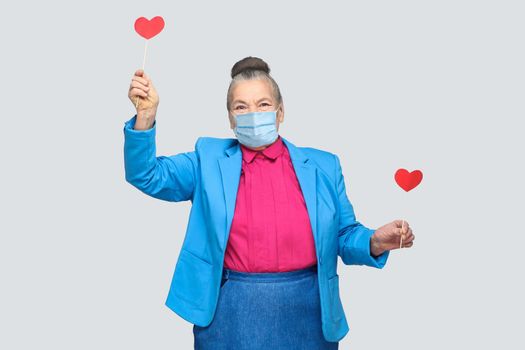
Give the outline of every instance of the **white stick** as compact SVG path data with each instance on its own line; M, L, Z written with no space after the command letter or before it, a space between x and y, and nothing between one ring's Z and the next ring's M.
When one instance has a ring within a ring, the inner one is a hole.
M144 71L146 56L148 41L150 40L146 39L145 42L145 47L143 61L142 70ZM137 108L139 103L139 99L140 100L139 96L137 96L136 105L135 107Z
M403 235L404 223L404 219L402 222L401 235L400 244L400 248L402 248L403 240Z

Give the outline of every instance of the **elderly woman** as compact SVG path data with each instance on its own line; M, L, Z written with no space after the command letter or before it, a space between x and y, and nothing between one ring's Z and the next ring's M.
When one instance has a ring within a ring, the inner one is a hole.
M134 105L138 102L136 114L124 124L124 155L126 180L145 194L162 200L176 202L190 200L192 204L189 220L166 301L168 307L193 325L194 344L196 349L337 349L339 342L349 331L339 292L338 255L345 265L365 265L382 269L391 249L413 246L414 234L406 221L396 220L376 229L367 228L357 221L351 204L347 196L340 161L336 154L310 147L300 147L278 134L279 126L284 120L283 98L266 62L256 57L246 57L235 64L231 71L232 80L227 93L227 110L235 138L198 137L194 151L167 156L156 156L155 135L159 97L150 77L141 70L137 70L132 78L128 95Z

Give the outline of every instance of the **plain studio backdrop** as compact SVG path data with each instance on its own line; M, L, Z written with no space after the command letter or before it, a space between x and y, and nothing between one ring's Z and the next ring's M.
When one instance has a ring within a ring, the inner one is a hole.
M192 325L168 309L164 304L186 228L191 202L168 203L149 197L125 182L123 155L123 125L136 111L126 95L135 70L142 67L145 40L133 31L135 18L164 16L165 30L149 41L145 68L159 92L157 155L169 155L192 150L198 136L235 137L227 119L226 96L232 64L249 55L266 59L283 94L286 115L279 133L297 145L327 150L340 156L348 195L359 221L372 229L397 219L407 219L416 236L413 248L392 251L384 269L338 264L342 300L351 332L340 342L340 349L517 349L525 346L521 333L523 322L523 239L525 78L524 61L525 5L520 1L397 1L309 2L259 1L125 2L13 2L1 12L2 171L0 264L1 272L1 349L190 349L193 345ZM424 175L421 185L407 193L393 182L397 168L420 169Z

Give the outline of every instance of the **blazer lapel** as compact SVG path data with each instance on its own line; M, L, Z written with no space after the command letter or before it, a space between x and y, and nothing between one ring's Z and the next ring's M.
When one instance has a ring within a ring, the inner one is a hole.
M226 230L219 239L224 252L226 250L226 246L233 218L241 171L242 163L242 152L238 141L224 152L228 155L218 159L218 162L222 178L222 183L226 208Z
M317 255L321 250L321 240L319 239L317 227L317 196L316 177L317 167L303 151L285 138L281 136L289 151L290 157L303 194L310 220L313 235L316 245L316 249Z
M281 137L288 149L293 166L304 197L316 246L317 253L321 252L321 241L318 236L317 223L317 208L316 167L306 154L292 143L282 136ZM221 243L224 251L225 250L233 218L242 164L242 153L238 141L229 148L225 150L226 156L217 160L219 165L222 178L222 182L226 207L226 230L222 236Z

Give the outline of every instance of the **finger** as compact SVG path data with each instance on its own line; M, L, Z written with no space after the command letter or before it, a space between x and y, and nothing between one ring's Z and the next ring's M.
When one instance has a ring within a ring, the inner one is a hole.
M133 88L139 88L145 91L148 91L150 88L141 83L137 81L132 81L130 85L132 89Z
M408 231L406 228L403 230L399 229L400 234L404 235L402 236L406 238L407 237L411 234L411 230L409 229Z
M407 230L402 230L402 228L398 227L400 228L394 228L393 230L394 234L400 235L402 234L406 235L407 234Z
M413 245L413 242L411 241L407 241L403 240L402 245L401 247L404 248L404 247L408 247ZM398 246L399 247L400 247L399 243Z
M151 89L147 86L144 86L144 85L138 82L135 81L130 84L130 90L134 88L137 88L142 90L146 92L147 92Z
M144 72L144 70L142 69L138 69L135 71L135 75L138 76L143 76Z
M142 77L147 80L148 84L152 85L150 84L152 84L151 79L148 74L144 73Z
M130 91L130 96L141 96L146 97L148 96L146 92L145 93L142 89L136 88L132 88Z
M135 96L147 96L147 92L140 88L130 87L129 94L130 97Z
M412 241L415 237L411 231L408 233L402 233L400 234L404 242L408 242Z
M149 82L148 79L146 79L142 77L136 76L135 75L132 79L132 81L136 81L141 83L142 84L147 86L148 84L149 86Z
M402 232L407 233L411 230L409 223L405 220L403 225L404 231Z

